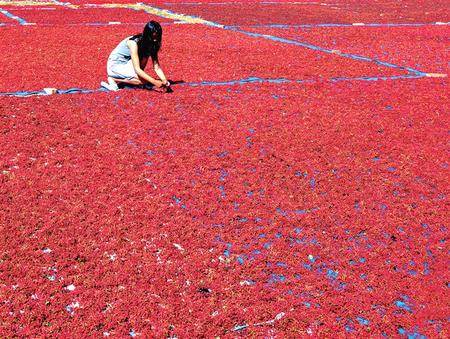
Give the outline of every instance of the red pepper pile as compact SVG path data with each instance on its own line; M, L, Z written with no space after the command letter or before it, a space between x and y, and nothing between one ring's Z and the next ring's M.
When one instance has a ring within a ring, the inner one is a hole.
M23 97L0 97L0 336L140 337L313 337L448 336L447 212L448 176L448 79L432 78L363 81L329 79L353 77L407 75L406 71L211 27L176 24L165 26L161 62L170 80L185 80L184 84L174 84L174 94L164 94L143 90ZM105 62L110 50L124 35L135 32L135 26L61 26L0 26L9 38L3 43L5 67L0 84L0 92L57 88L96 88L105 77ZM386 51L384 61L431 72L447 70L436 58L442 54L439 28L398 28L379 28L381 41L393 42L391 47L366 38L375 28L330 29L302 31L272 30L267 34L294 39L296 34L312 43L374 58ZM183 13L198 15L197 10L228 13L225 5L183 6ZM251 77L312 81L274 82L219 84ZM408 38L411 34L433 40L430 48ZM250 12L235 13L234 18L250 23L255 16ZM422 7L401 10L416 17ZM365 10L375 16L379 7L368 5ZM270 16L282 9L286 5L273 5ZM356 9L359 3L338 2ZM178 12L179 6L169 5L165 8Z

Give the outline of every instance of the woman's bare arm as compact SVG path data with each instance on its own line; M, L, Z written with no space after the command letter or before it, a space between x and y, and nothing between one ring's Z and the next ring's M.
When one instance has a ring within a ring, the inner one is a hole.
M154 69L155 72L162 81L163 85L167 85L168 83L167 79L160 65L157 57L154 59L152 59L153 63Z
M154 85L154 86L161 87L163 86L163 82L159 80L155 79L149 75L142 69L140 60L139 59L137 42L130 40L126 43L130 49L132 63L136 73L140 79L144 81L144 82L148 82Z

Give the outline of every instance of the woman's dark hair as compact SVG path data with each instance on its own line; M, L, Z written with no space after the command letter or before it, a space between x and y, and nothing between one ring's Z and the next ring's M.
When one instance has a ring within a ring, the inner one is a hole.
M144 28L143 33L134 35L131 39L136 41L138 46L138 51L139 57L146 57L150 56L153 58L157 58L157 55L161 47L162 35L162 30L161 25L157 22L152 20L146 24Z

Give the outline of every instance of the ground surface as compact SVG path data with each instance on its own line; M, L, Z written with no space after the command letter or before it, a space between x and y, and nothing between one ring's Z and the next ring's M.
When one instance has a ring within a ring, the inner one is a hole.
M0 336L121 337L369 337L448 337L448 201L448 4L444 1L332 1L308 2L154 1L146 4L94 1L0 1L0 29L2 40L2 76L0 80L0 234ZM111 93L100 88L109 51L125 36L139 32L147 20L160 20L164 30L161 63L170 80L178 81L171 95L131 88ZM45 96L44 88L58 88L57 94Z

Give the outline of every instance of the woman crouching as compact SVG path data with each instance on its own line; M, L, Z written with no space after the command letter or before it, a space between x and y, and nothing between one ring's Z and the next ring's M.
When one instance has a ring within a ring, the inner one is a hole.
M171 92L170 85L158 61L158 53L161 47L162 35L162 29L160 24L155 21L149 21L144 28L143 33L128 37L121 41L111 53L107 62L108 83L102 81L101 85L109 90L115 91L118 90L118 84L141 85L155 89L164 92ZM159 79L154 78L144 71L150 56L154 70Z

